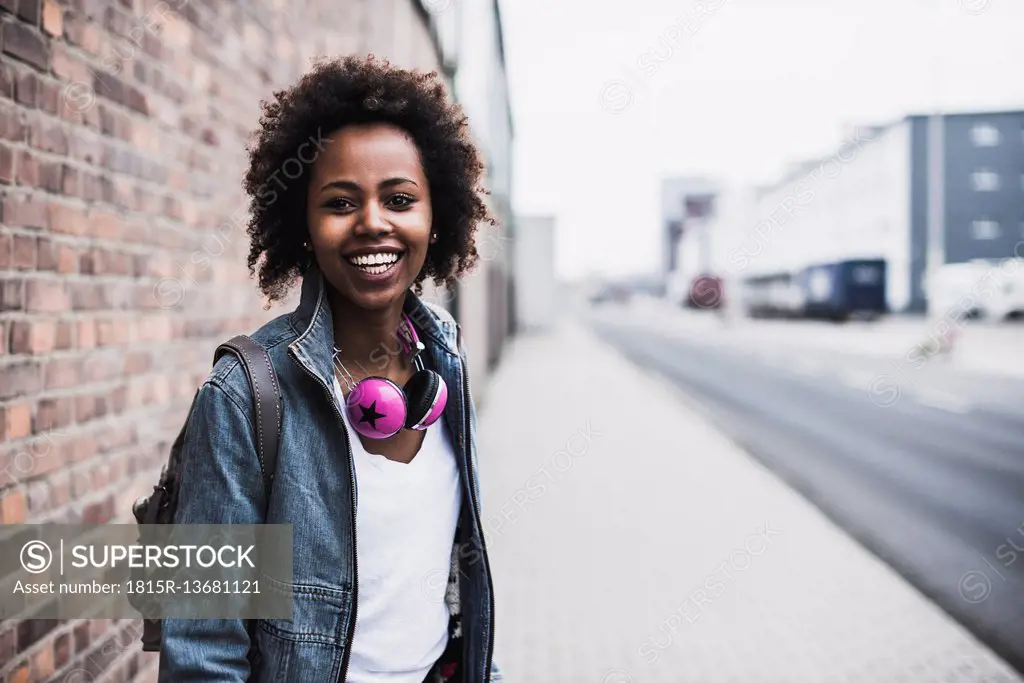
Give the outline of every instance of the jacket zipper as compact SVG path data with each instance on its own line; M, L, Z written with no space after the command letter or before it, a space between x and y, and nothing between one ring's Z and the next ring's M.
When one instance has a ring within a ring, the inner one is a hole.
M316 381L325 391L333 408L345 439L352 488L353 504L351 528L353 543L353 588L352 611L349 628L347 633L342 665L342 670L339 676L338 683L345 683L353 640L358 608L358 559L355 551L357 540L356 515L358 494L350 441L344 422L333 393L320 377L311 371L293 355L289 354L304 372Z
M457 335L457 349L459 354L462 371L465 419L464 438L464 449L469 475L470 491L473 515L480 533L480 539L484 562L485 573L488 587L489 605L488 644L485 660L484 679L485 683L490 681L493 652L494 630L494 594L493 585L482 525L478 510L479 505L474 484L476 480L473 468L472 445L471 397L468 366L464 359L461 340L461 327L456 323Z

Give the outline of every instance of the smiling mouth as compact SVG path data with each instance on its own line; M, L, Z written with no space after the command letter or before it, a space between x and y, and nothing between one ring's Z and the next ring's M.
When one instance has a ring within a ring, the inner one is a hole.
M375 275L383 274L394 268L404 255L404 252L376 252L378 253L364 254L356 256L346 257L346 261L351 265L363 272L368 274Z

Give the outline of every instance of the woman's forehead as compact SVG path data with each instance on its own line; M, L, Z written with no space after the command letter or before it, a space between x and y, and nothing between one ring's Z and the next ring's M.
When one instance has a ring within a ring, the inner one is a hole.
M321 173L355 173L386 176L422 174L422 166L418 148L410 135L396 126L385 124L367 124L369 125L348 126L325 136L323 151L316 165Z

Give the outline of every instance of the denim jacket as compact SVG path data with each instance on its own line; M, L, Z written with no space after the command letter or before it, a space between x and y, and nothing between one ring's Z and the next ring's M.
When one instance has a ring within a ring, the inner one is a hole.
M186 429L176 523L291 524L293 532L292 620L164 620L159 677L160 682L226 681L342 683L345 679L356 616L358 584L355 525L356 483L350 443L333 386L333 323L323 275L314 264L303 277L300 303L294 311L274 318L250 336L270 352L282 392L283 419L276 473L268 498L254 440L254 415L249 382L237 358L229 353L219 359L199 391ZM463 503L452 553L452 568L446 597L452 616L447 649L426 680L431 683L498 683L503 680L493 660L494 624L493 587L483 536L477 472L476 419L459 327L446 310L408 293L405 310L419 330L431 364L446 381L450 393L444 413L460 468Z

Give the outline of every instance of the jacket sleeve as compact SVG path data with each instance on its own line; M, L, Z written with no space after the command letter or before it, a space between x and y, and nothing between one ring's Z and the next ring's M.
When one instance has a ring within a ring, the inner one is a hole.
M189 419L183 446L179 498L174 521L179 524L257 524L265 522L265 492L248 410L215 379L209 379L203 386ZM160 683L219 682L242 682L248 678L250 638L245 620L236 619L164 619L158 679Z

